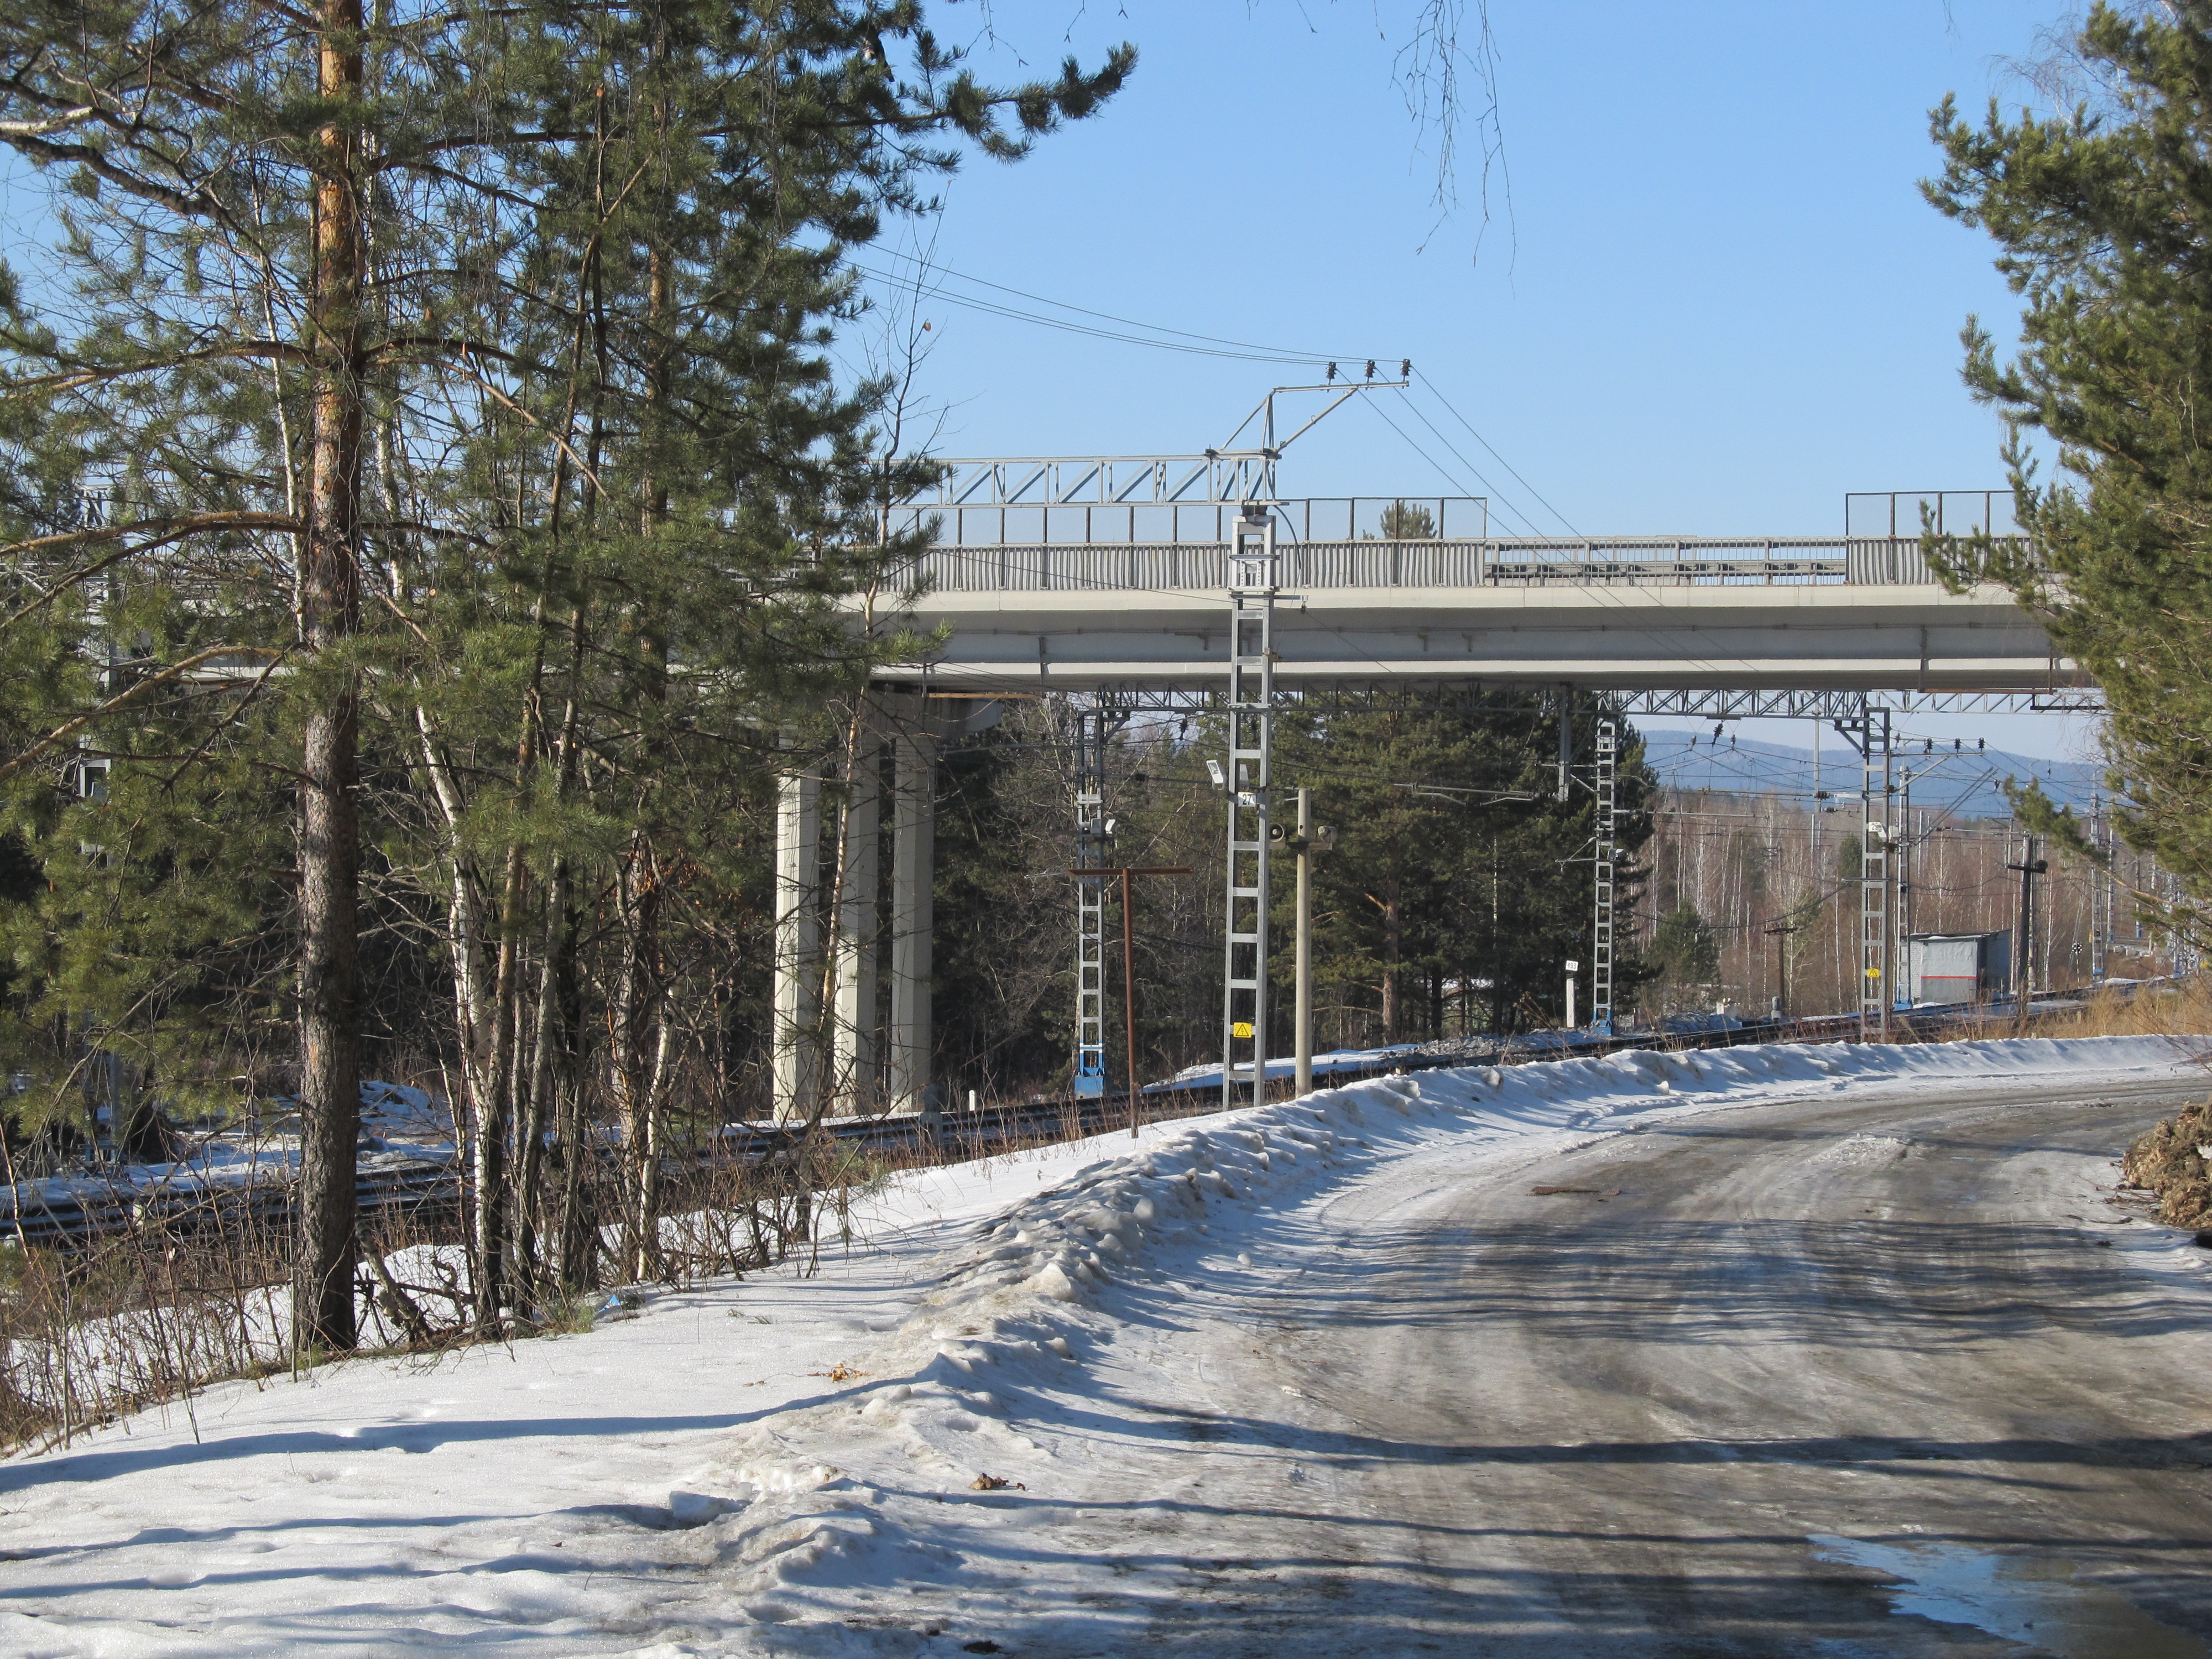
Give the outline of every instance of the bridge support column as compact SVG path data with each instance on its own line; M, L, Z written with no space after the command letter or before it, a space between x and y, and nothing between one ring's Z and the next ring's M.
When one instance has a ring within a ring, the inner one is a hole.
M927 1110L933 1103L933 815L937 737L919 710L895 734L888 1094L894 1111Z
M812 1109L816 1081L820 962L819 884L820 783L811 767L802 767L779 777L775 866L775 953L773 967L773 1105L778 1119L803 1118Z
M835 933L836 996L833 1024L831 1091L844 1109L865 1112L880 1104L878 1002L878 909L881 890L878 851L883 732L879 713L870 696L852 721L853 744L848 768L847 797L839 853L842 866Z

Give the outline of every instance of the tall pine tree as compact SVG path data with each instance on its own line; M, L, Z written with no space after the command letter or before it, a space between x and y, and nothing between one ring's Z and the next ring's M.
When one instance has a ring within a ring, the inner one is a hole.
M2075 39L2080 100L2069 111L2008 119L1995 101L1978 125L1947 100L1932 118L1945 165L1924 189L1938 210L1993 238L1999 269L2024 302L2018 354L2006 362L1978 319L1966 327L1966 382L2010 428L2007 452L2027 547L2021 553L1984 538L1928 538L1928 550L1955 587L1984 580L2007 585L2103 690L2109 714L2104 741L2125 796L2118 817L2126 837L2182 878L2192 902L2184 920L2202 935L2212 888L2212 662L2203 644L2212 619L2212 451L2203 417L2212 396L2212 3L2179 0L2140 15L2096 5ZM2052 443L2061 477L2042 482L2029 451L2033 434Z
M655 837L654 780L701 739L866 663L832 614L838 595L878 578L846 550L884 477L869 452L870 394L834 383L823 349L855 303L841 261L971 145L1002 157L1111 94L1133 54L1022 87L981 86L930 34L915 3L454 6L366 15L356 0L310 7L0 6L0 137L49 178L65 257L35 285L8 278L0 394L10 454L8 647L40 671L12 683L0 777L20 784L15 814L53 857L68 840L40 794L92 743L108 770L102 808L131 794L112 768L260 775L297 789L289 908L259 915L292 967L302 1146L295 1330L303 1346L353 1344L354 1165L363 1003L360 962L364 804L434 838L475 1145L479 1297L495 1318L517 1215L508 1148L530 1169L543 1097L523 1086L578 1019L566 942L589 933L575 860L613 870L615 1077L647 1189L658 1166L652 1123L670 1049L657 928L685 860ZM161 865L239 896L269 870L261 841L246 836ZM372 837L392 869L420 848L381 824ZM105 870L142 849L107 838ZM173 726L157 762L146 723ZM143 1009L118 991L82 1005Z

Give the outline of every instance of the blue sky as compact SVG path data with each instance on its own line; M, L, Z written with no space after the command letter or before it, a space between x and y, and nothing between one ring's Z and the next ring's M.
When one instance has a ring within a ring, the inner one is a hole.
M1852 0L1851 4L1634 0L1492 0L1506 175L1492 173L1486 226L1480 177L1463 168L1458 210L1438 223L1434 172L1392 72L1415 0L1000 0L974 62L1001 77L1131 39L1143 54L1130 88L1099 117L1050 138L1015 167L972 161L949 185L932 253L938 264L1055 301L1200 334L1389 360L1405 356L1528 483L1504 475L1432 400L1421 405L1499 489L1486 489L1407 412L1385 404L1449 477L1368 410L1347 407L1291 450L1279 478L1285 494L1491 493L1498 525L1596 533L1837 533L1846 490L1985 488L2001 482L1996 423L1960 386L1958 330L1972 311L2005 334L2017 306L1990 267L1987 240L1940 217L1916 188L1934 163L1926 113L1949 90L1977 112L1994 92L2015 105L2028 94L2013 66L2063 15L2057 0ZM1181 451L1218 442L1268 386L1304 371L1103 343L937 301L923 302L932 349L919 385L945 411L939 453L975 455ZM2081 734L2055 717L1915 721L1915 732L1985 737L2025 753L2071 754ZM949 39L981 15L964 3L937 13ZM1805 743L1804 728L1776 724L1771 739Z
M1426 460L1371 410L1342 409L1289 452L1279 483L1288 495L1487 494L1500 529L1599 533L1835 534L1845 491L1986 488L2001 482L1996 422L1960 386L1958 329L1976 311L2003 336L2017 306L1991 269L1985 239L1941 219L1916 189L1934 162L1926 112L1948 90L1977 112L1994 92L2017 104L2027 88L2012 67L2063 15L2064 0L1492 0L1504 161L1485 191L1477 161L1462 167L1457 210L1439 214L1434 167L1393 72L1419 0L957 0L933 7L936 27L991 78L1052 73L1071 49L1089 63L1126 38L1143 53L1131 86L1098 117L1051 137L1013 167L972 159L945 188L945 212L866 256L879 268L923 238L938 265L1066 304L1206 335L1417 365L1415 409L1376 400L1431 455ZM1270 385L1310 378L1302 368L1152 350L991 316L938 299L921 302L930 349L917 385L943 421L932 448L945 455L1173 452L1218 444ZM2055 716L1917 719L1915 735L1983 737L2025 755L2074 756L2086 733ZM0 172L0 230L19 269L45 231L44 186L12 165ZM890 316L856 327L840 348L857 367ZM1802 726L1749 722L1743 735L1804 744ZM1501 454L1516 478L1468 435L1439 396ZM1420 414L1455 441L1448 457Z

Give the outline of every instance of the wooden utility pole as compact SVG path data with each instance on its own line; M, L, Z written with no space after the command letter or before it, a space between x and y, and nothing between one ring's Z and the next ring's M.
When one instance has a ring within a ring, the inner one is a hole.
M1789 968L1790 941L1799 930L1796 927L1785 923L1763 930L1765 936L1776 939L1778 992L1776 996L1774 1012L1778 1017L1787 1017L1789 1004L1788 971Z
M1188 875L1194 873L1191 866L1094 866L1066 871L1073 879L1117 878L1120 892L1124 951L1125 1016L1129 1127L1133 1137L1139 1133L1139 1077L1137 1063L1137 1009L1133 963L1133 933L1131 878Z
M2018 862L2008 862L2005 867L2021 873L2021 887L2016 924L2016 945L2014 974L2016 1029L2026 1031L2033 977L2032 955L2035 930L2033 878L2048 872L2048 860L2039 856L2039 838L2030 834L2023 837L2023 858Z

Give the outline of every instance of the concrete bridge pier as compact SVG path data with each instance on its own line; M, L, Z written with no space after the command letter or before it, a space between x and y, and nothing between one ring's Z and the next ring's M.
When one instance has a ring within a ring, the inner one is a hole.
M820 777L811 763L782 774L778 781L774 892L775 935L772 998L774 1104L779 1119L804 1115L811 1104L815 1085L817 1010L810 1006L818 983L819 959Z
M851 770L842 836L832 837L820 801L824 760L799 760L780 779L775 866L775 946L772 1002L775 1014L774 1107L779 1120L805 1115L820 1085L833 1091L831 1110L923 1110L933 1105L933 831L937 763L942 744L995 726L1003 705L992 698L930 696L922 687L885 685L872 690ZM819 1012L825 934L836 971L827 1056L820 1054ZM878 853L888 745L891 842L887 888ZM836 893L836 915L826 915Z
M833 1111L866 1111L876 1105L880 1095L878 1016L880 878L878 852L884 737L884 714L875 696L867 695L853 719L854 750L848 767L840 861L825 882L838 906L833 934L836 956L836 1003L831 1032Z
M887 1095L893 1111L921 1111L933 1104L932 1000L933 904L933 812L938 738L926 718L902 727L894 734L893 811Z

